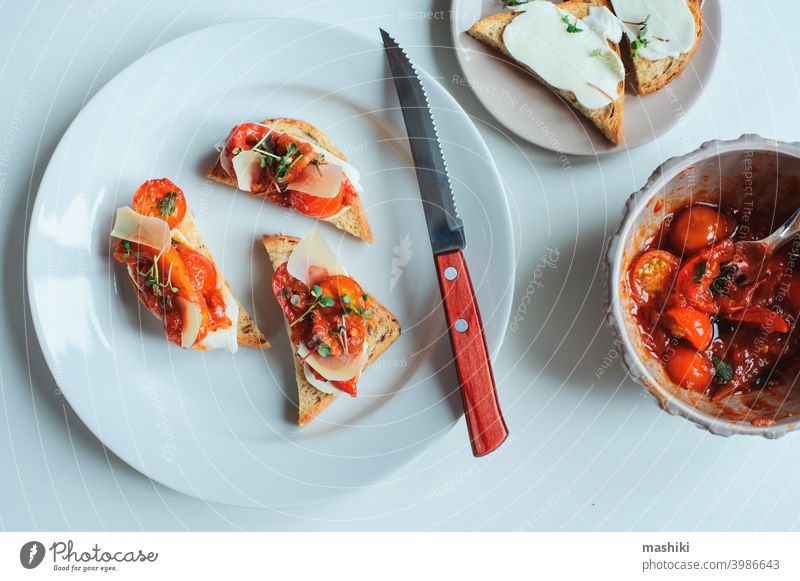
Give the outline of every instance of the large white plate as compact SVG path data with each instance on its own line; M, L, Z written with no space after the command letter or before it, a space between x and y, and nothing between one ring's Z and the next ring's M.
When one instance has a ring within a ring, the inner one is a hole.
M530 74L501 55L470 36L465 32L480 18L503 11L502 0L453 0L451 11L451 32L458 60L471 88L482 103L502 125L523 138L541 147L564 154L597 155L638 147L655 139L665 133L680 121L699 98L714 69L721 37L721 14L718 0L703 1L703 33L697 51L683 73L658 92L642 97L636 95L626 86L624 121L625 141L619 145L612 144L596 129L592 123Z
M402 120L376 29L373 41L310 21L265 19L230 23L184 36L142 57L116 77L83 109L60 142L43 177L33 214L28 249L28 281L35 326L45 357L61 389L82 420L111 450L146 475L170 487L210 501L249 506L290 506L312 503L364 485L400 466L448 431L461 411L426 228ZM214 156L213 145L238 122L293 115L321 127L363 173L364 203L376 236L373 246L356 240L327 225L320 226L353 275L399 317L404 335L361 379L358 399L340 397L311 427L296 427L295 389L289 344L270 287L271 270L259 239L263 233L305 234L315 222L206 180L204 172ZM145 179L167 176L182 187L221 268L274 346L269 351L187 352L165 342L158 322L139 306L122 269L110 257L109 231L115 207L129 203L134 189ZM469 118L439 84L425 77L468 236L467 257L481 305L490 349L497 353L509 315L514 263L509 210L497 171L485 145Z

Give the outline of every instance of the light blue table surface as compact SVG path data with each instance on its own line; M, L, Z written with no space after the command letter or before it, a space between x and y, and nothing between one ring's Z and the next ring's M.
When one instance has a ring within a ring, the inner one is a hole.
M116 73L152 48L218 20L229 3L101 0L0 3L0 204L3 324L0 357L0 529L13 530L415 530L419 529L586 530L616 529L777 530L798 528L800 434L773 441L742 437L725 439L709 435L681 419L664 415L624 374L617 359L598 380L595 375L613 344L601 318L605 291L599 266L604 241L616 228L624 201L663 159L692 150L706 140L754 132L784 140L800 140L799 104L800 35L784 17L793 3L788 0L723 0L723 41L718 64L702 98L675 129L641 149L598 159L571 158L568 172L554 155L505 135L462 82L451 46L447 0L346 0L313 2L238 1L237 18L290 15L344 24L361 34L376 34L378 25L393 31L417 62L440 79L473 117L494 154L510 195L519 257L513 309L526 304L521 325L509 334L494 367L512 436L498 454L479 461L470 455L463 421L414 464L361 491L325 505L288 511L240 509L203 503L153 483L107 451L82 424L57 391L34 335L24 284L25 228L42 174L61 135L82 106ZM547 246L559 252L557 267L536 270ZM535 279L543 284L531 293L529 284Z

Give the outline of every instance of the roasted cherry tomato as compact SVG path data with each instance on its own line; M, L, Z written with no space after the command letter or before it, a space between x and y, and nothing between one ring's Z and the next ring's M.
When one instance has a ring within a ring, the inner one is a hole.
M769 333L788 333L790 329L789 323L777 313L768 308L759 306L752 306L739 313L732 314L725 317L729 320L741 322L745 324L759 326Z
M193 288L202 293L208 292L217 288L217 276L216 269L212 261L203 254L184 244L179 244L175 246L176 252L181 258L188 277L192 284Z
M265 126L257 123L244 123L233 128L226 139L225 152L228 157L232 159L234 150L250 150L264 137L269 129Z
M195 290L203 295L209 311L210 330L225 329L233 323L227 316L224 295L220 287L216 268L212 260L196 250L184 244L180 244L175 247L182 260L187 276Z
M711 321L707 315L691 307L674 307L667 310L662 317L662 321L665 326L673 336L686 339L691 344L699 351L705 351L709 346L713 338L713 329Z
M651 250L640 256L635 262L630 272L630 284L633 300L639 304L646 304L657 297L669 292L679 265L679 259L670 253L662 250Z
M673 222L670 228L670 239L673 249L679 254L693 254L727 236L731 230L731 220L710 207L702 205L695 205L684 209Z
M148 180L138 188L133 198L134 210L140 214L159 218L166 221L171 229L176 227L184 218L187 208L185 197L181 189L167 178Z
M721 272L720 264L728 261L732 258L733 250L733 240L729 238L716 245L705 250L696 256L690 259L681 267L677 281L677 289L683 294L689 305L707 314L715 314L719 308L715 301L715 297L711 289L711 285Z
M344 188L342 186L336 196L329 198L315 196L299 191L289 189L290 201L291 205L300 212L306 215L319 218L326 218L335 214L341 209L342 205Z
M706 356L687 346L679 345L672 350L668 357L666 364L667 373L677 384L689 390L702 393L709 387L714 376L713 366Z

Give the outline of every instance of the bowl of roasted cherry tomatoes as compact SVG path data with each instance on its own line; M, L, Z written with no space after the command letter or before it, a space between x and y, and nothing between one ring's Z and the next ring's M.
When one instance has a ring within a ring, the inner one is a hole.
M616 331L622 356L632 377L644 385L665 411L685 417L717 435L752 434L773 438L797 428L800 421L800 273L800 238L791 239L778 249L759 258L757 264L742 264L738 243L761 240L781 226L800 208L800 144L788 144L746 134L737 140L708 142L691 154L669 160L659 167L641 190L630 196L620 228L609 246L609 320Z

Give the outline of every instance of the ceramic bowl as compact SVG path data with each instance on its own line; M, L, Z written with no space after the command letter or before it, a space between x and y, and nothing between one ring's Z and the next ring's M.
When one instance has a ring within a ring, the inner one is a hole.
M796 429L800 423L800 390L792 390L793 383L773 386L763 392L735 396L724 402L713 402L702 395L679 387L670 380L661 363L644 345L631 309L632 301L625 277L630 264L645 247L666 216L687 203L705 202L723 205L750 212L766 212L785 216L800 205L800 144L779 142L754 135L744 135L734 141L709 141L692 153L668 160L655 170L642 189L632 194L627 203L621 225L609 244L607 262L609 281L608 321L616 332L618 346L630 375L647 389L664 411L684 417L717 435L748 434L774 438ZM763 425L754 418L774 418L775 424Z

